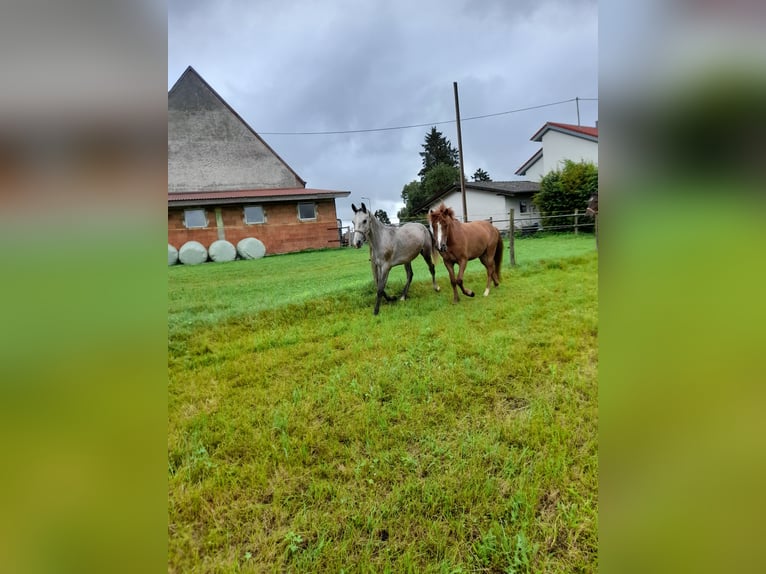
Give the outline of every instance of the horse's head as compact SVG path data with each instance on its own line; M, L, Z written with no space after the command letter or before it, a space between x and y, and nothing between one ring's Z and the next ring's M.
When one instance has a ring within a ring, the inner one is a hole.
M429 210L428 218L431 226L432 232L437 249L441 252L447 251L447 242L449 226L454 218L454 211L442 203L438 208Z
M357 208L352 202L352 209L354 213L353 219L354 231L352 239L352 245L356 248L360 248L367 237L370 227L370 220L373 216L367 209L364 203L361 203L361 207Z
M586 214L594 218L598 213L598 194L594 192L589 199L588 205L586 210Z

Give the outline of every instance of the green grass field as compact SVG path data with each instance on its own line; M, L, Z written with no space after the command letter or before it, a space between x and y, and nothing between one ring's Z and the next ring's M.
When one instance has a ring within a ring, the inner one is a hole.
M169 268L168 414L169 546L168 570L174 572L585 572L597 570L597 256L592 235L516 240L517 268L503 267L502 284L482 298L486 275L480 263L471 262L464 282L479 294L454 305L444 263L436 265L441 292L435 294L423 259L413 262L415 276L408 301L383 304L379 316L372 315L375 298L367 250L340 249L269 257L260 260ZM392 270L388 292L397 294L404 285L404 268Z

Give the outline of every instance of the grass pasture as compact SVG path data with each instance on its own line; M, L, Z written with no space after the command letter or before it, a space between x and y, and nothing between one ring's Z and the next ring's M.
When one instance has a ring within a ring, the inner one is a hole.
M367 250L340 249L268 257L261 260L169 268L168 415L168 465L169 499L168 570L172 572L583 572L596 571L597 514L597 256L592 235L517 239L517 268L503 267L501 286L482 298L486 275L480 263L471 261L464 282L479 294L454 305L444 264L436 265L441 292L433 292L423 259L413 262L415 276L408 301L382 305L378 317L371 315L375 299ZM388 292L399 293L404 283L403 267L392 270Z

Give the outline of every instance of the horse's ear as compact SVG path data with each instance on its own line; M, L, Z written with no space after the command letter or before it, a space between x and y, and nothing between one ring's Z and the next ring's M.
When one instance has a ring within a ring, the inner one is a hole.
M361 205L361 211L364 213L368 213L366 206L364 202L362 202Z
M356 213L358 210L356 206L352 202L351 206L354 213Z

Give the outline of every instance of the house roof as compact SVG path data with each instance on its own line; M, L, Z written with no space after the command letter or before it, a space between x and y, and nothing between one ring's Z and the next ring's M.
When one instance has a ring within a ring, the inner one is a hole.
M541 142L544 135L549 131L554 131L596 142L598 141L598 127L590 126L583 126L554 122L546 122L529 140Z
M543 154L543 149L541 148L534 153L522 166L514 172L517 175L526 175L527 171L538 161L542 158Z
M176 184L169 176L169 190L183 193L198 185L211 189L257 187L263 182L263 187L293 187L297 184L305 187L306 183L258 134L199 74L192 66L188 66L168 92L169 175L184 178ZM271 180L259 180L265 168L273 176ZM197 180L192 184L186 180L192 172ZM232 183L227 178L237 181Z
M466 191L475 191L491 193L497 195L512 197L517 196L527 196L535 193L539 191L539 183L525 180L520 180L516 181L478 182L465 182ZM421 205L414 210L416 214L423 211L429 206L452 192L460 190L460 184L456 182L449 187L431 196Z
M238 204L251 202L266 203L323 199L331 199L350 196L351 191L344 191L328 190L305 188L280 188L276 189L233 190L219 191L185 192L168 193L168 206L214 205L229 204Z
M532 141L542 142L543 137L547 132L552 131L598 143L598 126L582 126L571 124L552 122L547 122L529 139ZM513 173L522 176L538 161L543 157L543 149L540 148Z

